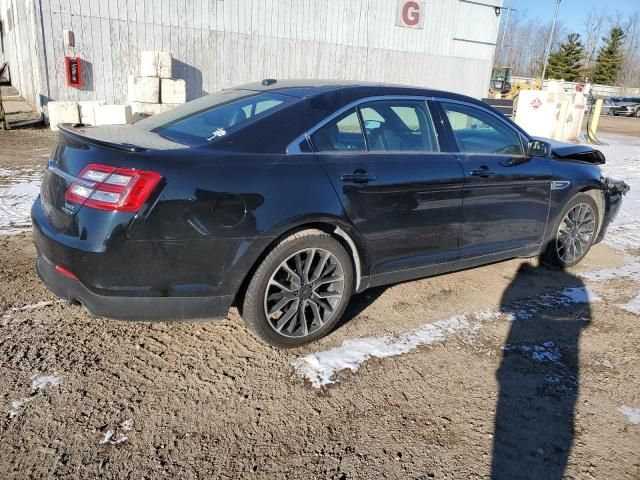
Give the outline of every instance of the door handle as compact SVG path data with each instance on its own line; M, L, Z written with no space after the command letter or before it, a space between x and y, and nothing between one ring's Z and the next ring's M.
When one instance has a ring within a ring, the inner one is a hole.
M343 174L340 179L344 182L357 183L367 183L376 180L376 176L372 174L369 174L363 171L357 171L351 174Z
M484 165L477 169L475 169L470 171L470 175L485 178L493 176L495 174L491 171L490 171L488 167Z

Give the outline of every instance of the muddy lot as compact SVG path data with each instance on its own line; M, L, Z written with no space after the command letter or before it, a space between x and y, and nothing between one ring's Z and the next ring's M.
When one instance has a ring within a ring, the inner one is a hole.
M0 210L14 214L0 228L0 314L0 478L323 478L340 479L519 478L640 479L640 253L634 217L623 229L625 242L597 245L582 264L568 272L550 270L527 260L516 260L366 292L354 298L345 321L331 336L299 350L275 350L255 340L234 310L220 323L131 323L92 318L80 307L58 301L39 281L34 271L35 251L16 196L30 189L13 186L14 177L31 186L56 138L47 131L0 132L0 193L14 187L18 194L0 196ZM623 150L640 164L640 147Z

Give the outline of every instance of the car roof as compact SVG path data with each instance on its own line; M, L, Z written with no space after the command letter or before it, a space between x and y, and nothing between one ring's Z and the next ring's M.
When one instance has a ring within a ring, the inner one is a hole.
M273 91L282 94L302 99L306 99L329 92L339 90L362 91L363 96L408 95L438 97L462 100L473 103L482 104L479 100L461 94L433 89L407 85L363 81L341 80L319 80L313 79L301 80L288 79L284 80L266 79L262 81L238 86L233 88L256 91Z

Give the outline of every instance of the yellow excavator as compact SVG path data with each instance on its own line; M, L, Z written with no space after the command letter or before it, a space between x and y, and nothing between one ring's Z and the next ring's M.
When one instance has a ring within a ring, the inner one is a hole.
M510 67L498 66L493 66L489 88L489 99L512 99L521 90L542 90L542 83L541 78L537 78L533 81L519 82L512 83L511 78L511 74Z

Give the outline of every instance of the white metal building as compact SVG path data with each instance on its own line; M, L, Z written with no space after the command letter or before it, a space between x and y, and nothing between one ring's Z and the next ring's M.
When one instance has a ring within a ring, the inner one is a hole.
M138 74L140 54L143 50L170 51L173 56L173 77L186 79L188 99L234 85L267 78L314 78L367 80L411 84L449 90L481 98L487 91L498 28L501 0L103 0L0 0L0 19L2 23L0 63L8 60L13 83L27 100L38 107L50 100L105 100L111 103L126 103L127 75ZM80 57L83 76L83 87L66 86L65 56Z

